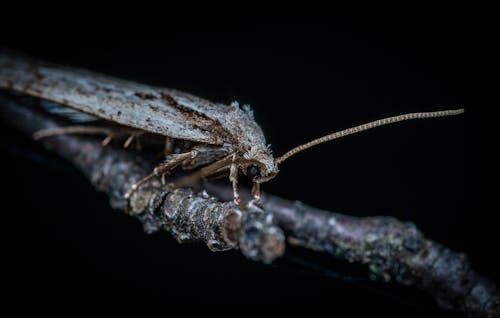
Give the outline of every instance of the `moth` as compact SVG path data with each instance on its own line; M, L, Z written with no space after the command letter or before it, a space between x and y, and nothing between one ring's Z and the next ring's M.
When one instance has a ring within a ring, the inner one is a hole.
M96 134L104 135L103 145L107 144L118 134L129 134L124 145L128 146L135 138L138 142L140 135L148 134L160 136L165 139L165 159L154 168L153 172L134 184L126 195L128 197L142 184L154 177L161 177L164 181L164 176L177 167L195 171L186 176L168 183L169 187L187 186L196 180L222 174L228 176L232 187L235 203L242 204L238 189L238 177L241 172L252 181L252 194L256 202L260 198L260 184L272 179L279 173L279 165L292 156L313 146L352 134L381 126L406 120L441 117L455 115L463 113L463 109L410 113L384 118L333 133L298 146L278 157L274 157L268 145L262 130L255 120L252 109L247 105L240 106L236 101L228 105L212 102L174 89L150 86L99 74L84 70L55 65L16 54L2 53L0 50L0 87L66 106L66 113L71 114L79 121L90 121L94 118L103 119L118 125L123 129L114 129L109 127L93 126L89 124L55 128L36 132L34 138L40 138L69 133Z

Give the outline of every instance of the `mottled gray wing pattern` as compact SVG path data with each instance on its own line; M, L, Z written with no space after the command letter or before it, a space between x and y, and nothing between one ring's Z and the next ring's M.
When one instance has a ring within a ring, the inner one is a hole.
M0 87L16 91L68 106L92 115L124 125L161 135L211 144L223 144L231 141L232 137L230 132L222 126L216 116L212 116L199 110L224 114L228 106L221 104L216 104L192 95L174 90L149 86L115 78L83 70L52 65L0 51ZM192 107L193 100L197 103L197 107ZM182 103L187 99L191 103Z

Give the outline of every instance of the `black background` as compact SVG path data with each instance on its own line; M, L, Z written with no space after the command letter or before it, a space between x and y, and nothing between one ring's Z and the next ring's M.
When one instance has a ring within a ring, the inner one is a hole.
M396 124L313 148L283 164L279 177L264 186L265 191L322 208L358 216L387 215L414 222L427 236L453 249L467 253L475 269L498 283L497 237L498 209L484 207L495 187L486 188L482 178L494 179L484 162L481 144L491 128L479 124L483 112L498 104L494 93L496 24L492 14L462 10L400 10L397 14L381 9L341 9L307 10L257 9L250 6L227 8L128 8L116 10L75 6L63 12L3 11L1 44L59 63L73 65L142 82L176 88L216 101L250 103L275 153L282 154L291 147L324 134L378 118L399 113L466 107L465 116ZM6 267L2 284L12 308L22 311L73 313L83 310L170 315L170 303L214 304L219 305L269 303L288 308L288 304L312 306L315 302L327 304L331 314L372 312L421 317L453 315L438 309L429 295L413 289L326 277L308 269L298 270L285 259L270 267L248 261L235 253L213 253L201 244L180 245L165 233L145 235L137 221L108 207L106 196L95 191L76 169L2 123L2 231L5 235L2 262ZM326 257L320 261L329 265L332 261Z

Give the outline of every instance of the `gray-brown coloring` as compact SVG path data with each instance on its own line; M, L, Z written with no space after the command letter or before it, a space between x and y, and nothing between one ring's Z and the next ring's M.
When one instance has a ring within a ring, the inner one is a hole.
M213 102L173 89L149 86L83 70L53 65L16 54L8 54L0 52L0 87L65 105L78 110L126 127L131 136L124 142L127 147L134 139L140 148L138 134L146 133L164 136L168 139L195 142L174 153L165 150L166 156L164 162L159 164L151 174L136 182L127 194L128 198L142 184L154 177L159 176L164 180L164 175L179 166L185 169L198 169L192 174L168 184L173 188L187 185L198 179L216 175L228 175L233 189L233 195L236 202L241 203L238 191L238 176L241 172L249 177L254 182L252 191L255 201L260 198L260 184L274 178L278 172L278 164L295 154L310 147L348 135L376 127L409 119L429 118L461 114L463 109L404 114L374 121L325 136L294 148L280 157L274 158L267 144L261 128L254 119L253 112L247 104L242 107L236 102L227 105ZM34 137L44 137L64 133L85 133L85 125L78 128L71 127L39 132ZM90 133L101 133L107 135L102 144L108 144L115 133L108 128L88 127Z

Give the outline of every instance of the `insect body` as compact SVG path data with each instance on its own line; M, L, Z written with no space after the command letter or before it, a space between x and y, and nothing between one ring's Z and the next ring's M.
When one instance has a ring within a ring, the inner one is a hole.
M274 178L278 172L278 165L291 156L312 146L351 134L379 126L404 120L445 116L462 113L463 109L432 112L407 114L386 118L351 128L322 137L294 148L280 157L274 158L266 142L263 132L254 119L252 111L248 105L241 107L236 101L229 105L214 103L198 97L172 89L149 86L129 81L118 79L87 71L53 65L23 57L0 52L0 87L4 88L68 106L77 110L126 127L132 132L126 143L131 141L136 133L146 133L164 136L166 140L166 160L157 166L152 173L133 185L129 195L141 184L155 176L162 176L178 166L188 169L200 168L193 173L170 184L174 187L187 185L194 180L220 174L228 174L232 185L235 202L241 203L238 191L238 174L243 173L253 181L252 193L257 201L260 195L260 184ZM63 133L103 133L107 136L103 143L110 142L114 132L108 128L85 126L71 126L38 132L34 137L43 137ZM182 140L194 142L192 147L183 152L171 153L170 140Z

